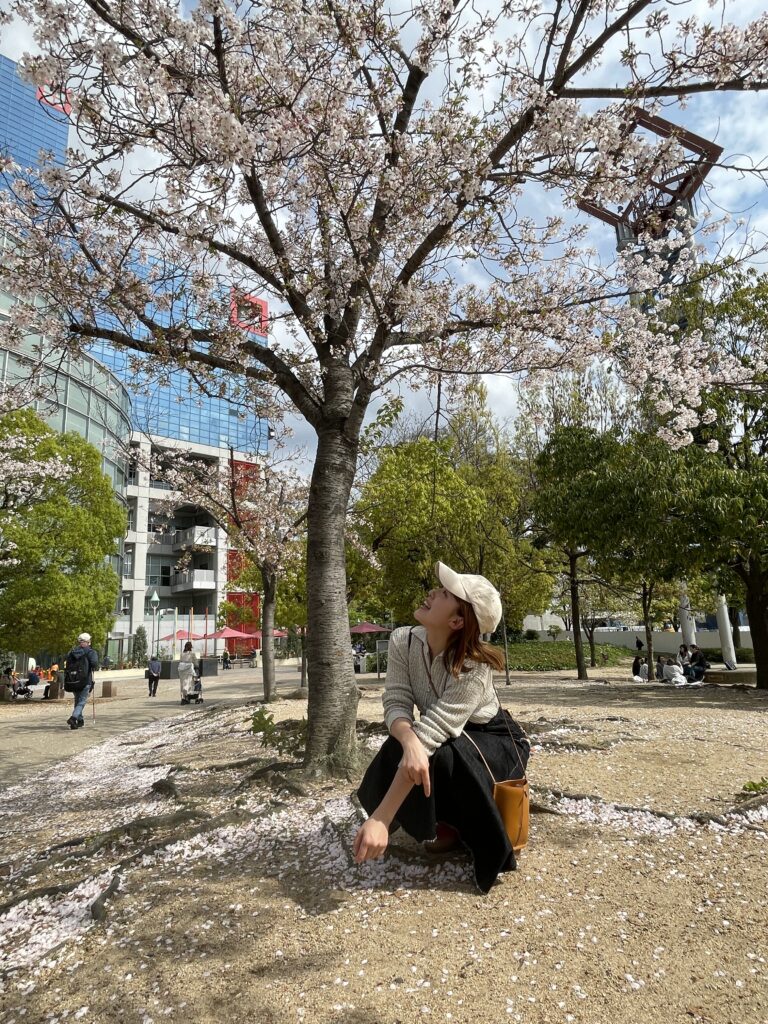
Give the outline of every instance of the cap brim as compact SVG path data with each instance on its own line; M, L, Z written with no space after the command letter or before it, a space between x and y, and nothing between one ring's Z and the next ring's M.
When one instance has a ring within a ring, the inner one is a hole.
M440 583L451 593L455 596L463 600L467 601L466 591L459 575L449 567L440 561L435 564L435 573Z

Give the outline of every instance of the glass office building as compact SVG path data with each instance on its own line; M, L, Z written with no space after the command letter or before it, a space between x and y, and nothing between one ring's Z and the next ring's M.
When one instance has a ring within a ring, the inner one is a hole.
M233 448L243 452L264 453L268 446L268 424L233 401L227 401L226 381L222 399L204 395L184 371L170 372L163 383L158 383L152 374L136 373L129 355L105 342L100 342L91 347L91 354L124 383L131 393L133 410L133 429L145 434L214 447ZM68 125L66 96L45 95L19 77L17 64L0 55L0 151L10 156L22 167L38 167L41 152L51 152L56 161L63 162L67 143ZM252 335L259 340L265 340L265 333L258 329Z
M66 102L62 103L60 97L46 97L47 102L41 102L41 96L36 88L21 80L16 63L0 54L0 151L10 156L22 167L34 167L38 165L41 151L52 153L56 162L63 162L69 130Z

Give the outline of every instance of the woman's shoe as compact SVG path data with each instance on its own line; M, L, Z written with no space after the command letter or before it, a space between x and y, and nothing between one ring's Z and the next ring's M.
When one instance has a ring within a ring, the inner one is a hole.
M460 836L458 830L447 824L438 821L436 831L436 839L423 843L424 850L429 854L435 855L447 853L461 845Z
M67 719L67 723L72 731L77 728L77 721L73 716L69 716L71 717Z

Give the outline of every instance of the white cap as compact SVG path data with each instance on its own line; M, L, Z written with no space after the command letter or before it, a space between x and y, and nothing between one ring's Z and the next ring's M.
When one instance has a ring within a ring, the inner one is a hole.
M436 562L435 571L441 584L452 594L470 604L474 610L481 633L493 633L502 616L502 607L499 593L484 576L457 573L441 562Z
M78 642L85 642L90 643L91 639L91 635L86 632L82 632L78 637Z

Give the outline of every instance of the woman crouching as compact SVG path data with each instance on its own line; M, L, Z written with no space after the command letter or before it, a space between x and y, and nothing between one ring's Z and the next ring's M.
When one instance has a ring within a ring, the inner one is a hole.
M433 853L442 853L463 842L473 854L476 884L487 893L500 871L516 868L514 852L493 799L493 780L523 778L531 747L522 730L499 704L491 673L504 665L499 651L481 641L481 634L494 632L502 614L498 591L483 576L458 574L442 563L436 564L439 587L431 591L414 616L419 626L399 628L391 634L383 704L389 736L365 774L357 796L369 816L356 835L353 849L357 863L382 856L388 844L390 833L400 826ZM414 706L419 708L419 722L414 722Z

